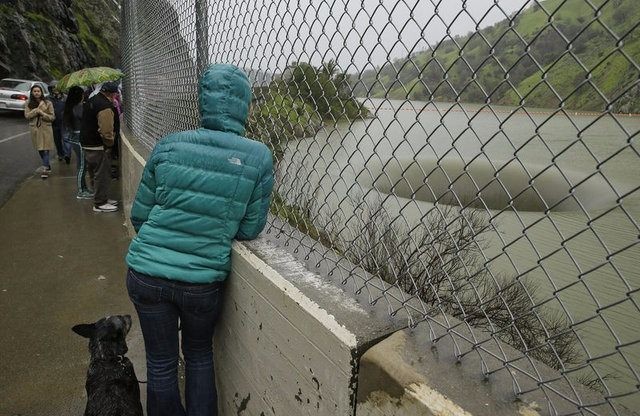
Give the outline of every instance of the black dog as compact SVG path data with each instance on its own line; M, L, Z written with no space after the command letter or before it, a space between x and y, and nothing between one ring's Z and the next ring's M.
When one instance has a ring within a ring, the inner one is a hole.
M90 362L87 374L86 387L88 399L84 416L142 416L143 412L140 400L140 390L133 366L130 360L124 356L128 350L125 338L131 327L131 319L129 315L105 317L92 324L82 324L74 326L72 330L82 336L89 339Z

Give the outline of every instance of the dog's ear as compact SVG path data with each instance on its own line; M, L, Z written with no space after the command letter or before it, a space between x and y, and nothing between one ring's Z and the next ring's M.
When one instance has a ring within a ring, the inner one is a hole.
M78 324L73 327L72 330L79 335L85 338L89 338L90 339L92 338L94 334L96 329L95 324Z

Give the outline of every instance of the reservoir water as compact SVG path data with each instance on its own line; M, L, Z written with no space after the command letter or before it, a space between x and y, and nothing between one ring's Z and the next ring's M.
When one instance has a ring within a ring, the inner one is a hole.
M600 376L609 375L605 384L612 396L636 392L640 367L640 245L638 241L640 233L640 160L638 144L640 117L587 114L570 111L553 115L549 110L518 110L496 106L482 109L480 105L369 100L365 103L375 117L326 127L313 137L290 142L278 167L279 193L291 196L287 188L312 198L320 221L339 221L353 215L354 201L381 199L393 215L403 215L408 225L418 222L435 204L463 205L489 213L494 230L486 234L486 267L497 273L525 278L537 286L536 301L566 316L579 335L584 356ZM618 399L630 408L640 408L638 393Z

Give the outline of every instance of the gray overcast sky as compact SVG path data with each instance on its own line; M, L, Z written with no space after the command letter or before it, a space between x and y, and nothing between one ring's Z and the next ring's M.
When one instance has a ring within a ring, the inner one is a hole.
M388 60L406 56L411 52L422 50L436 44L446 36L448 28L450 35L461 35L491 25L524 6L533 4L532 0L336 0L219 0L209 2L209 20L210 56L212 62L228 61L244 67L272 71L283 70L288 63L297 60L311 62L315 65L333 58L349 73L383 64ZM179 16L181 32L191 48L195 48L193 1L171 0Z

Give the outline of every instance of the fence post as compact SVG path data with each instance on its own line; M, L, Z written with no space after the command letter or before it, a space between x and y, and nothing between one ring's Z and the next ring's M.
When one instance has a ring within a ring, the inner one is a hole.
M209 46L208 25L209 21L208 16L208 0L195 0L196 24L196 56L197 74L199 78L207 64L209 63Z

